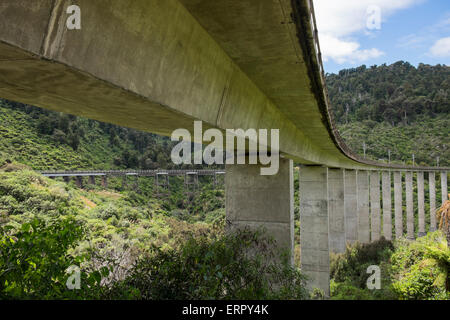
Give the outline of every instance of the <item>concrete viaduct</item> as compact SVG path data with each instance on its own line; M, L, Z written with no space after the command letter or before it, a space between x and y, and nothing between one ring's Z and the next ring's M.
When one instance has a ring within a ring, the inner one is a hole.
M87 177L89 184L93 185L96 183L95 179L100 176L101 180L101 185L106 188L108 187L108 177L122 177L123 181L122 186L127 186L127 177L153 177L156 190L158 191L160 187L163 188L168 189L170 184L169 177L172 176L180 176L184 177L184 184L186 188L194 187L195 190L199 185L199 176L209 176L214 186L223 183L223 176L225 175L225 171L221 170L128 170L124 171L120 170L105 170L103 171L45 171L39 172L44 176L51 178L55 178L62 177L67 182L69 182L71 178L75 178L76 185L81 188L83 187L83 178ZM138 189L138 182L136 179L134 189Z
M318 287L329 295L329 250L342 251L346 242L377 240L382 235L389 239L403 236L402 192L406 192L406 237L415 237L413 207L417 202L419 235L425 234L425 217L431 220L431 230L435 229L435 178L440 175L443 199L447 198L447 168L429 168L389 165L363 160L351 152L343 142L335 128L326 89L313 7L311 0L80 0L74 1L81 9L81 30L68 30L66 23L69 0L2 0L0 4L0 96L7 99L164 135L170 135L174 129L183 128L193 131L194 120L201 120L207 128L279 129L281 160L279 173L274 176L260 176L260 165L227 165L226 170L226 203L227 219L236 226L265 227L274 237L280 247L292 251L294 241L293 162L300 163L301 269L310 279L310 287ZM424 211L424 172L429 179L430 213ZM417 172L418 199L413 199L413 172ZM394 181L394 202L391 197L392 177Z

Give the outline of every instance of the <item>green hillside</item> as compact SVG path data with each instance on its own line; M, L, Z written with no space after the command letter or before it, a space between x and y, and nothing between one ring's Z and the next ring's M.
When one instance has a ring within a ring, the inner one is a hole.
M433 166L439 156L441 166L450 166L450 150L450 120L448 116L450 112L450 67L441 65L432 66L420 64L417 68L406 62L400 61L391 65L385 65L368 67L362 66L357 68L341 70L338 74L327 74L327 83L332 109L341 134L352 150L363 155L363 142L367 147L367 157L373 159L388 159L388 153L391 149L391 159L395 162L412 164L412 157L414 153L417 164Z

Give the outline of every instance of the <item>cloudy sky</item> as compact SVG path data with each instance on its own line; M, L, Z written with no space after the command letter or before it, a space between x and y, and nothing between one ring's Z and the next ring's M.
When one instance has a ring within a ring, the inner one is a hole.
M368 66L386 63L390 64L400 60L407 61L414 65L421 62L431 64L443 64L450 65L450 0L314 0L315 8L320 40L321 50L323 54L325 71L330 73L364 64Z

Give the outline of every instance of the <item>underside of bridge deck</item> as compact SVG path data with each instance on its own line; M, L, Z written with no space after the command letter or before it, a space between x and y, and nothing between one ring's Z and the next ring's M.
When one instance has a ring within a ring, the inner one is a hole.
M235 129L279 129L281 158L278 176L259 177L258 165L229 165L226 178L227 198L227 220L240 225L265 225L283 248L293 251L293 208L292 159L304 165L300 170L300 199L302 270L312 278L311 287L319 287L329 294L329 247L342 251L346 241L367 241L380 238L382 220L387 236L391 213L381 213L380 201L380 170L406 170L407 192L412 193L411 171L430 171L430 200L434 201L434 168L410 168L371 162L360 159L345 146L334 126L326 91L311 0L94 0L78 0L77 4L81 9L81 30L69 30L66 26L68 0L2 0L0 4L0 97L54 110L164 135L171 135L174 129L184 128L193 132L195 119L204 121L204 128ZM401 196L402 188L402 174L395 171L395 237L403 236ZM446 198L448 168L440 168L442 199ZM391 175L383 174L383 196L388 197ZM420 195L420 233L424 233L423 191ZM408 237L414 237L414 216L408 214ZM412 194L407 194L408 213L412 208ZM384 200L383 211L389 211L391 206ZM420 174L419 188L423 188L423 180Z

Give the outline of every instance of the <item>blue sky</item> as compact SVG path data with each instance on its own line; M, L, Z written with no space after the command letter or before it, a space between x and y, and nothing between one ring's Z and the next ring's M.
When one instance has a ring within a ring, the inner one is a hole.
M350 68L364 64L368 66L385 63L390 64L400 60L407 61L414 65L421 63L450 65L450 0L314 0L321 47L324 59L325 72L333 73L345 68Z

